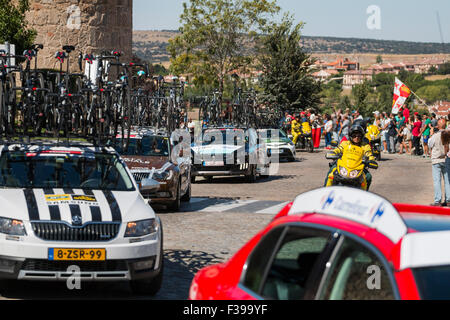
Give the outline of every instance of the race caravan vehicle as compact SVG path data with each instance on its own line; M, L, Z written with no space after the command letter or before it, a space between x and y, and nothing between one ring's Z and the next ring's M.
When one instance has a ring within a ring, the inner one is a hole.
M446 208L406 204L393 204L378 195L357 189L337 186L313 190L300 195L292 202L286 205L272 221L249 241L227 262L205 267L196 274L190 288L189 299L194 300L395 300L450 300L450 253L448 249L450 238L450 210Z
M0 279L43 281L65 281L75 274L68 269L75 266L82 281L129 281L133 293L154 294L161 288L163 270L163 233L161 221L141 195L129 170L116 151L110 147L95 147L90 143L66 144L45 141L40 143L13 143L0 145ZM149 190L156 191L159 186L150 180L142 183Z
M187 152L187 157L173 157L175 149L170 136L165 130L157 130L153 128L148 128L140 127L131 132L129 137L122 138L119 134L116 140L116 149L130 170L137 184L140 185L143 179L150 178L158 182L160 187L158 191L149 193L142 189L141 193L146 199L150 199L151 204L162 204L167 206L172 210L176 212L180 209L181 201L185 202L189 202L191 197L191 166L189 154ZM123 141L129 139L127 151L122 147Z
M210 127L203 129L200 135L196 137L195 142L191 145L192 167L191 177L194 183L196 176L202 176L211 181L214 176L245 176L248 182L255 182L258 175L264 177L268 176L270 167L270 159L263 141L258 138L258 133L254 129L231 127Z

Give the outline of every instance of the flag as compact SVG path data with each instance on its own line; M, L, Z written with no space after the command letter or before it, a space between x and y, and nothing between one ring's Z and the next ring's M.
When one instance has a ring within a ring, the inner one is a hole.
M403 83L397 78L395 80L394 90L394 94L392 112L394 114L398 114L399 110L404 104L407 99L411 94L411 90Z

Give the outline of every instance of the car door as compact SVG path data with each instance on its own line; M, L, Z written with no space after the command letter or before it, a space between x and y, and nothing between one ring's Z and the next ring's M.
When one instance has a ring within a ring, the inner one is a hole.
M282 227L278 227L268 233L255 248L251 254L246 264L245 271L241 279L240 288L258 299L285 300L313 299L327 261L336 243L337 239L333 231L323 229L308 225L287 225Z
M316 295L316 299L325 300L390 300L399 298L399 294L390 265L380 252L373 246L355 237L349 235L345 235L340 238L333 254L333 258L327 266L322 278Z

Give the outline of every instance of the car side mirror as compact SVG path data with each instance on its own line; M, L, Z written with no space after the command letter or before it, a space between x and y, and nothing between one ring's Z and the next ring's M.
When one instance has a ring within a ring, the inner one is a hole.
M160 183L157 181L153 179L149 178L145 179L144 178L141 182L141 191L143 191L146 193L156 193L160 188Z

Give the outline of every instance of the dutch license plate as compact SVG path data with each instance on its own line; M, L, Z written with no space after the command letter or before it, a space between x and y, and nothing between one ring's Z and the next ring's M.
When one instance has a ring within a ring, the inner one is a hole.
M106 261L106 249L83 249L61 248L49 248L48 253L48 259L54 261Z
M224 166L224 162L222 161L205 161L204 164L204 166Z
M271 149L271 153L274 154L278 154L282 153L282 150L278 149Z

